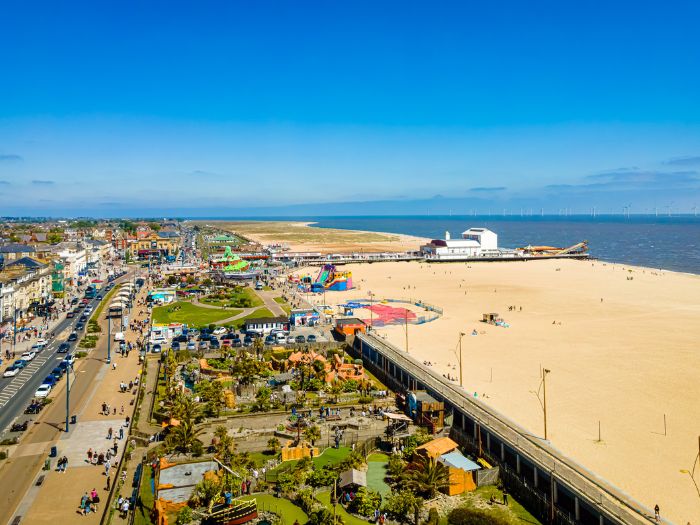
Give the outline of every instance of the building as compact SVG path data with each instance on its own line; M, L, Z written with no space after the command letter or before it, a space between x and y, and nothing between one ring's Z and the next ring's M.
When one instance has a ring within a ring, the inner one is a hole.
M14 320L15 314L19 322L30 317L43 307L53 301L51 272L52 265L27 257L15 261L7 265L0 273L0 308L3 323Z
M349 318L341 318L336 320L335 325L335 330L338 334L342 336L355 335L358 333L366 333L366 324L362 320L358 318L351 317Z
M440 437L416 448L415 455L427 457L442 464L447 468L449 476L449 485L444 491L451 496L474 490L477 486L474 473L481 468L478 464L465 457L458 449L458 444L448 437Z
M128 250L132 258L146 260L150 258L160 259L162 257L175 257L179 250L181 242L180 237L178 233L169 231L153 232L151 231L148 235L142 234L142 236L130 241L128 245Z
M499 256L499 252L497 238L497 234L485 228L470 228L462 233L461 239L452 239L448 231L446 232L445 239L436 239L425 245L421 246L421 252L427 259L450 260L456 260L476 257Z
M289 331L290 323L289 319L283 315L278 317L265 317L254 319L247 319L244 325L244 329L247 331L255 332L263 334L268 334L273 330L278 330Z
M11 243L0 246L0 255L3 256L6 263L25 257L29 257L35 254L36 250L34 247L26 244L16 243Z
M64 283L71 285L75 285L81 276L86 274L87 268L87 251L82 245L76 242L63 242L56 246L58 256L62 259L64 267Z

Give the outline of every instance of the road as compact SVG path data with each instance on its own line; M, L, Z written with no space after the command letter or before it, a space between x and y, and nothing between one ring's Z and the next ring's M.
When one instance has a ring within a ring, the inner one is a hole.
M0 465L0 486L7 488L0 495L0 523L8 523L22 499L31 486L47 455L49 447L54 444L64 430L66 410L65 399L65 378L58 383L52 395L54 402L49 404L40 414L25 416L21 414L36 390L32 385L36 381L40 384L59 359L63 359L64 354L56 354L58 342L53 341L54 348L43 350L49 357L27 381L7 406L3 408L0 418L6 418L5 412L13 411L35 421L22 437L16 453ZM71 378L70 401L70 413L74 415L90 396L96 385L95 379L104 366L107 355L107 338L101 337L98 344L80 364L76 374ZM63 325L64 336L73 325L73 319ZM130 278L130 274L113 281L118 284ZM99 319L100 324L104 325L104 319ZM50 367L48 371L44 372L43 367ZM104 335L107 327L102 326Z
M15 420L34 419L37 415L23 415L24 410L34 397L34 393L44 380L66 355L57 353L60 343L66 340L78 320L78 316L74 318L64 318L52 330L56 335L40 353L23 369L15 376L11 378L0 378L0 437L6 437L11 425ZM71 345L71 352L75 352L77 348L77 341ZM95 309L99 303L95 298L90 303ZM61 380L58 386L65 381Z

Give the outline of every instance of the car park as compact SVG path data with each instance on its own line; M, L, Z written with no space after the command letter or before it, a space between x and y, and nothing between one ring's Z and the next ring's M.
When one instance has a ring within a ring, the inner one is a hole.
M68 337L67 341L72 342L72 341L76 341L78 339L78 335L77 332L72 332Z
M3 376L4 377L13 377L17 375L20 372L21 368L19 367L14 366L10 366L4 371Z
M67 353L69 350L71 345L69 343L65 342L60 344L58 349L57 352L60 353Z
M46 384L42 384L36 391L34 395L37 398L46 398L52 389L51 385Z

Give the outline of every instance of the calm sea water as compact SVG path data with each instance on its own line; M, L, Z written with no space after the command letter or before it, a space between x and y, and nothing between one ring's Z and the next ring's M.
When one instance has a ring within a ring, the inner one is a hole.
M700 217L686 216L669 217L639 216L599 216L594 218L589 216L534 216L530 217L510 216L372 216L366 217L299 217L273 218L277 220L283 219L316 221L319 227L362 230L406 234L431 238L444 238L445 231L450 231L454 238L470 227L486 227L499 234L499 246L511 248L531 245L546 245L566 247L584 240L588 241L591 255L607 261L700 274Z

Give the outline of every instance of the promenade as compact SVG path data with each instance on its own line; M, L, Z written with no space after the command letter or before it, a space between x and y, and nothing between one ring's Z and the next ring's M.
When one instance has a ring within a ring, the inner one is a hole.
M99 523L108 497L106 469L104 465L94 465L87 462L87 450L104 454L116 445L116 454L110 461L109 478L111 487L121 475L116 468L127 447L129 429L125 424L127 417L132 418L136 402L136 386L123 393L119 384L141 381L138 349L133 349L127 357L117 352L117 345L112 344L112 364L107 364L107 322L103 315L99 321L102 328L102 334L97 347L90 352L86 358L76 361L75 374L71 381L71 414L77 415L77 424L71 425L68 433L64 433L66 380L52 394L53 402L45 409L38 421L27 433L0 470L0 481L3 487L12 487L0 499L0 523L10 523L13 516L21 516L21 523L46 524L59 520L73 521L79 515L81 497L95 489L101 499L96 511L78 519ZM145 287L135 299L129 322L146 318L146 307L138 305L146 295ZM51 471L40 471L52 445L57 447L57 457L51 459ZM126 329L126 340L134 345L141 333ZM57 459L65 456L68 460L66 472L57 472ZM103 404L110 405L109 415L103 414ZM44 476L42 485L36 486L38 476ZM108 439L109 429L112 429L113 439ZM124 436L119 440L120 427ZM130 492L130 479L126 485Z

